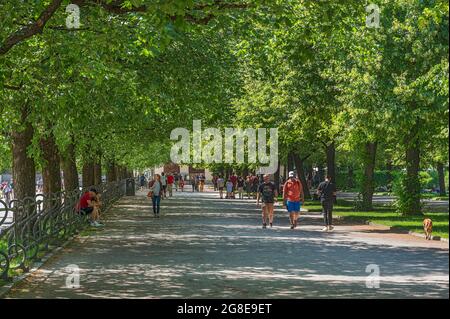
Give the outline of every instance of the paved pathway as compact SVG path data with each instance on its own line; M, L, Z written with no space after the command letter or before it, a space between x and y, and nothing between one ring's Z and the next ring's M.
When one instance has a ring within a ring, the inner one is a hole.
M122 200L107 214L107 227L94 232L90 237L78 239L46 263L44 267L15 288L7 297L12 298L318 298L380 298L449 297L449 255L447 243L426 241L409 235L391 233L383 228L353 225L337 225L335 233L321 233L321 216L309 215L302 217L300 229L290 231L286 215L283 211L277 212L276 225L273 229L261 230L259 212L252 201L218 200L215 193L194 194L190 193L178 194L174 198L162 202L163 217L155 220L150 213L150 203L143 195ZM371 264L377 264L381 273L380 289L366 288L366 267ZM67 266L76 263L80 268L80 289L66 288Z

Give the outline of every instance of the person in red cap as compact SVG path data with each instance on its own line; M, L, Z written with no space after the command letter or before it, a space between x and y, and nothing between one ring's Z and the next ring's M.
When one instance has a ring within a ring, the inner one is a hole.
M283 190L283 197L287 210L290 216L291 229L297 228L297 222L299 215L302 203L304 202L304 194L302 185L299 179L295 178L295 174L292 170L289 174L289 178L284 185Z

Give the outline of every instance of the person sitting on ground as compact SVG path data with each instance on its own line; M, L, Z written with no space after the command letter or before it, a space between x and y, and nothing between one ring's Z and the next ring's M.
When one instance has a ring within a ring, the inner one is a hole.
M95 188L90 188L89 191L85 192L81 197L77 204L76 210L80 215L85 216L89 216L90 220L90 225L94 227L99 227L104 225L99 222L99 211L101 204L98 197L97 199L98 193Z

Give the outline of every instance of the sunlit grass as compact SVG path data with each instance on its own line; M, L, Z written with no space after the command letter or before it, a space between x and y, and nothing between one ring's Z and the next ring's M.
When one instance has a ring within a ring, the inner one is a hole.
M375 211L367 212L359 211L355 210L352 202L348 201L338 200L337 206L336 204L333 210L335 216L342 216L349 220L363 223L367 221L400 229L402 229L419 233L423 233L423 221L425 218L429 218L433 220L433 235L448 238L449 230L449 213L426 212L421 216L403 216L394 211L393 207L387 206L374 206ZM304 206L309 212L320 212L322 208L318 201L307 201Z

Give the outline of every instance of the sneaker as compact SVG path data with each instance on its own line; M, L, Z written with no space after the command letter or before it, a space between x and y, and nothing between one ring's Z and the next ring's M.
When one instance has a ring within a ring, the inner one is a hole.
M334 230L334 227L332 226L328 226L328 231L330 231L330 232Z
M291 224L291 228L289 228L293 230L295 228L294 224Z
M270 223L270 227L272 228L273 227L273 223Z
M329 230L328 226L327 226L323 228L322 231L325 232Z
M267 224L263 224L262 228L265 229L267 228Z
M91 223L91 226L94 227L100 227L104 226L96 221L95 221Z

